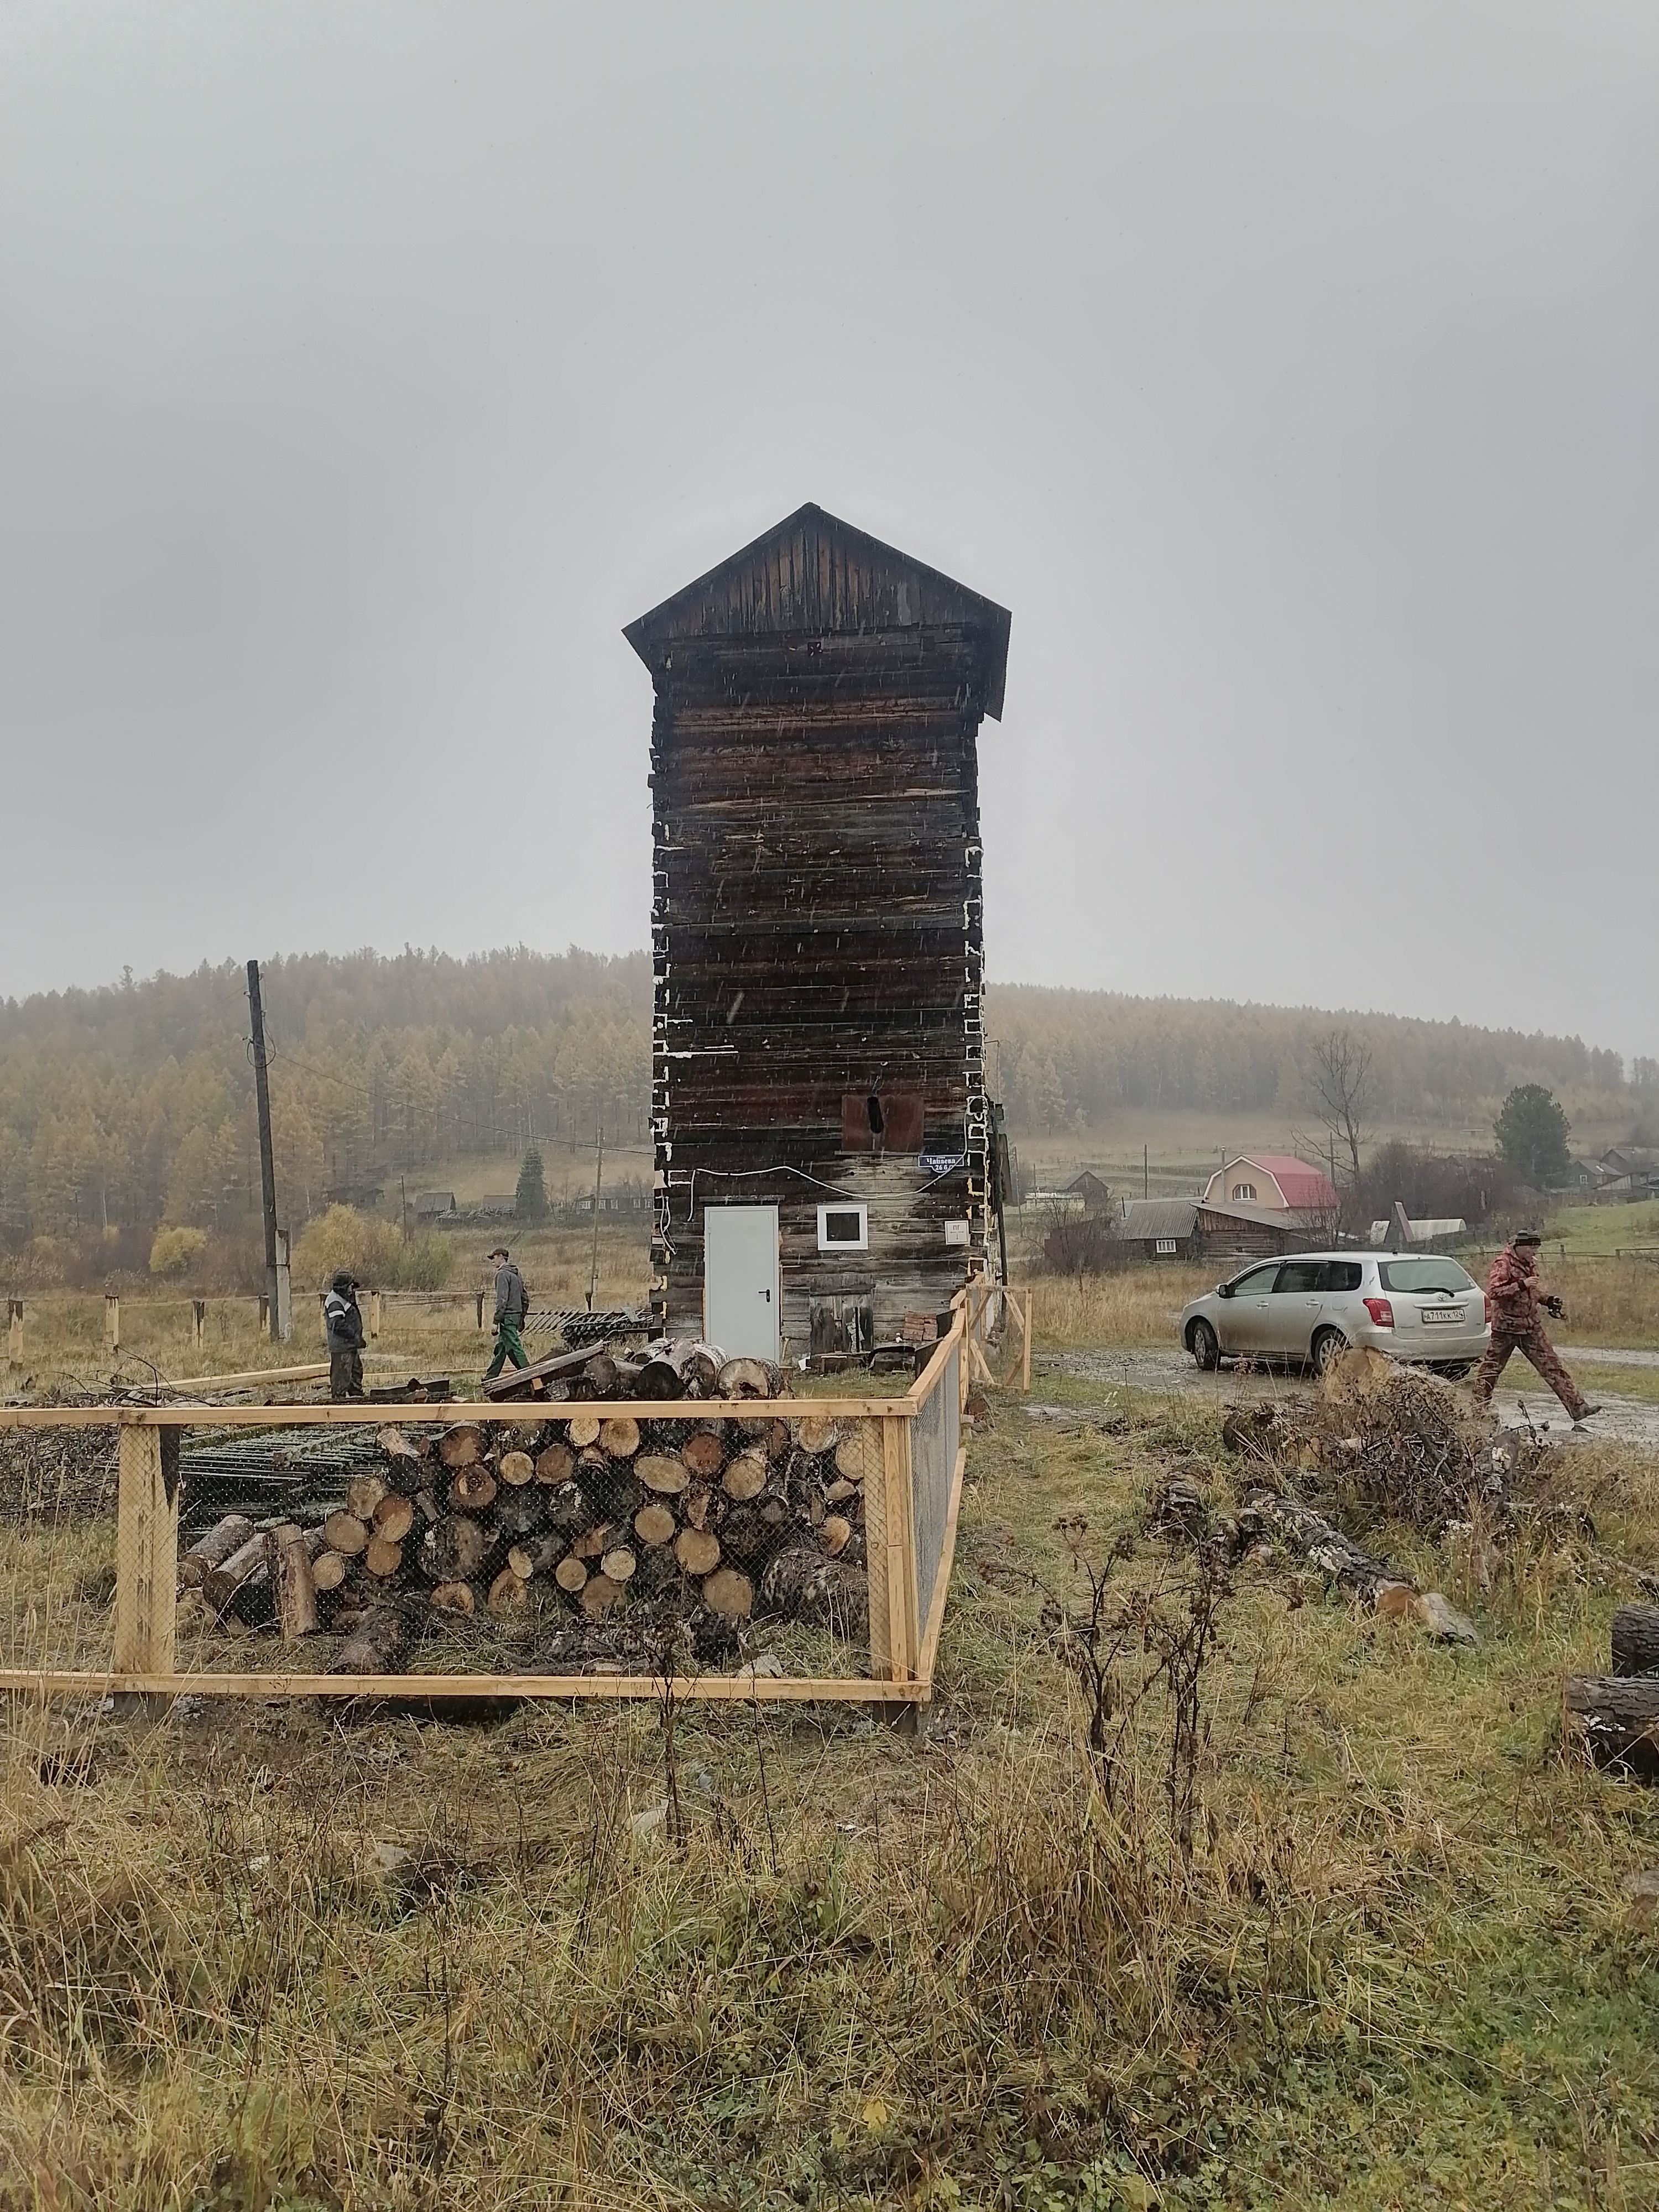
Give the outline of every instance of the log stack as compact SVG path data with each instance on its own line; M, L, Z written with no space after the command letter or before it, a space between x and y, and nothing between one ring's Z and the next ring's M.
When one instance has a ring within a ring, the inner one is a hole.
M376 1463L352 1475L342 1502L307 1527L298 1518L261 1528L228 1514L183 1555L179 1580L213 1612L293 1639L321 1629L349 1638L335 1664L349 1673L386 1671L425 1636L459 1636L514 1649L516 1669L547 1658L558 1672L637 1656L654 1639L684 1635L702 1660L732 1650L751 1615L793 1618L857 1634L868 1627L863 1488L880 1451L874 1425L704 1407L682 1396L657 1419L580 1401L545 1418L527 1405L487 1424L462 1422L435 1432L382 1428ZM754 1387L769 1396L776 1378L757 1367Z

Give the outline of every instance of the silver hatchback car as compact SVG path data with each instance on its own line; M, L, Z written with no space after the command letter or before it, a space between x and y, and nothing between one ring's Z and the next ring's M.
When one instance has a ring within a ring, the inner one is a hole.
M1350 1346L1367 1346L1400 1360L1421 1364L1454 1378L1468 1373L1486 1351L1490 1334L1485 1293L1455 1260L1435 1254L1358 1254L1349 1251L1300 1254L1254 1264L1187 1305L1181 1316L1182 1340L1200 1369L1213 1370L1226 1358L1309 1363L1322 1375L1335 1354Z

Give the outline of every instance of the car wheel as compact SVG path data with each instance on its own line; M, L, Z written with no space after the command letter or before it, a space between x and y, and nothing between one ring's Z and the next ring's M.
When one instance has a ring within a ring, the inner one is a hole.
M1207 1322L1200 1318L1193 1322L1188 1332L1188 1347L1198 1367L1204 1371L1213 1371L1218 1368L1219 1358L1218 1340L1214 1330Z
M1316 1375L1322 1378L1329 1370L1336 1357L1348 1347L1347 1340L1339 1328L1328 1328L1321 1330L1314 1338L1311 1347L1312 1363Z

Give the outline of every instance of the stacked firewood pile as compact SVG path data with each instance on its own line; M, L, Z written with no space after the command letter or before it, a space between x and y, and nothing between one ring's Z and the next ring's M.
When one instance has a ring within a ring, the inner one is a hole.
M181 1557L179 1583L199 1613L296 1638L323 1631L346 1636L334 1666L343 1673L386 1672L422 1638L455 1634L514 1647L517 1668L538 1661L556 1669L646 1657L670 1638L709 1661L733 1650L751 1616L782 1616L861 1634L868 1626L862 1491L879 1437L867 1423L743 1413L730 1404L682 1399L664 1418L641 1419L590 1401L545 1418L518 1407L500 1422L456 1424L431 1436L392 1425L379 1431L377 1462L351 1475L343 1503L309 1523L298 1517L259 1528L241 1514L227 1514ZM780 1377L750 1361L710 1370L714 1386L771 1396Z

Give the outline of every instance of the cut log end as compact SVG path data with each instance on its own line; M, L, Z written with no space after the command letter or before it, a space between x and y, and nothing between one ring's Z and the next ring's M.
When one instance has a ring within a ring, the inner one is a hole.
M734 1460L725 1470L721 1483L726 1493L733 1500L744 1501L757 1498L766 1487L770 1476L767 1460L759 1452L745 1452Z
M698 1577L710 1576L720 1565L720 1547L718 1539L712 1534L691 1527L681 1531L675 1542L675 1554L679 1565L687 1574Z
M479 1463L467 1466L455 1475L449 1490L449 1502L453 1509L459 1512L481 1513L495 1502L498 1486L495 1477L487 1467Z
M388 1492L374 1508L372 1518L374 1534L392 1544L401 1543L414 1526L416 1510L415 1500L397 1492Z
M497 1476L501 1484L509 1487L522 1487L531 1483L536 1475L536 1462L527 1452L518 1449L502 1453L497 1466Z
M362 1519L347 1510L338 1510L327 1515L323 1524L325 1540L329 1547L349 1557L357 1556L364 1551L368 1540L368 1531Z
M718 1477L725 1466L726 1452L721 1435L709 1431L698 1431L687 1440L680 1453L681 1461L690 1474L700 1479L708 1480Z
M727 1618L741 1620L750 1619L753 1609L753 1586L748 1576L732 1567L723 1565L707 1577L702 1584L702 1597L709 1610Z
M535 1461L535 1474L537 1483L549 1486L556 1486L569 1480L574 1472L576 1462L575 1454L567 1443L556 1441L545 1446Z
M659 1455L647 1455L636 1459L633 1470L646 1487L662 1496L678 1496L689 1487L690 1477L683 1459Z
M835 1450L835 1464L839 1478L860 1486L880 1467L880 1441L872 1424L860 1423L842 1437Z
M830 1558L836 1558L845 1550L853 1533L850 1522L842 1515L827 1515L818 1529L818 1539L823 1550Z
M462 1423L454 1425L442 1432L437 1442L437 1452L441 1463L453 1472L473 1466L482 1458L484 1447L483 1433L476 1424Z
M673 1512L665 1504L654 1500L639 1509L634 1518L634 1529L641 1544L650 1548L659 1547L672 1541L677 1533L677 1524Z
M403 1562L403 1545L376 1534L370 1536L363 1555L366 1571L378 1579L391 1579L399 1573Z

